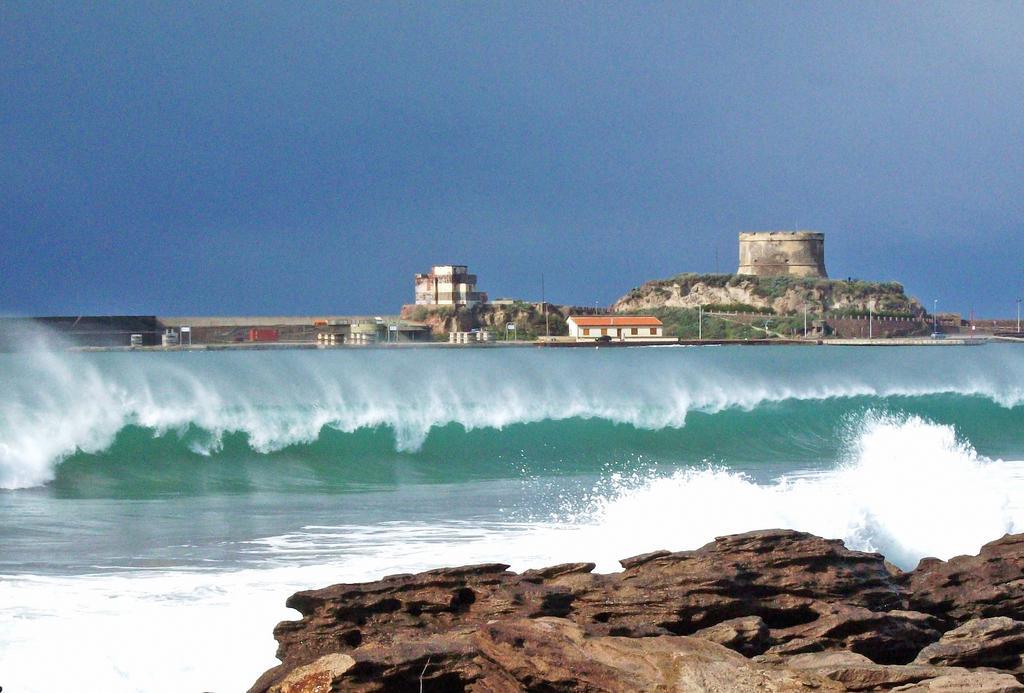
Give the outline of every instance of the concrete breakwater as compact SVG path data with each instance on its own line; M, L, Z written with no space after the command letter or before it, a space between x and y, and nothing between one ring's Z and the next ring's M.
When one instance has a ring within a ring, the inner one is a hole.
M14 350L39 338L54 338L59 346L78 350L225 349L333 348L344 346L404 346L458 348L490 348L539 344L560 347L593 347L560 337L467 344L451 344L432 341L429 326L393 318L316 318L312 317L164 318L153 316L94 316L74 318L0 318L0 350ZM850 325L832 338L679 339L675 341L661 340L649 343L610 344L601 346L741 345L811 344L855 346L958 346L983 344L989 339L988 335L968 336L954 335L941 339L906 336L906 325L916 325L921 321L895 317L857 317L842 318ZM336 330L340 337L329 342L317 338L327 330ZM173 342L163 345L161 338L169 330L175 334ZM274 339L266 341L261 337L271 330ZM742 314L727 314L736 317L749 317ZM362 339L351 338L358 331ZM133 347L133 336L140 338ZM1009 337L1004 341L1020 341Z
M931 347L946 346L982 346L989 340L978 338L933 338L927 337L921 338L905 337L903 338L866 338L836 339L820 340L820 344L832 346L927 346Z
M20 318L0 318L0 348L9 350L38 339L58 342L70 347L100 347L104 348L194 345L226 345L282 343L315 346L319 344L421 342L431 340L430 329L425 325L392 316L236 316L201 317L109 316L67 316Z

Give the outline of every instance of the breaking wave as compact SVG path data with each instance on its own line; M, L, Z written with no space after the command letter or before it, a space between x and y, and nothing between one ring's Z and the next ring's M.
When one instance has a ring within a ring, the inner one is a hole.
M976 409L979 421L995 410L1010 411L1016 429L1024 393L1024 357L1012 347L970 347L970 358L963 358L964 347L870 350L776 348L624 350L364 350L260 352L101 353L33 352L0 355L0 374L5 386L0 408L0 488L25 488L53 481L59 462L75 455L103 456L132 429L141 430L130 455L140 465L152 457L146 443L162 437L179 441L173 455L219 455L238 440L249 452L261 455L330 441L329 457L345 459L347 448L360 446L358 435L385 430L394 453L421 455L431 436L517 431L529 437L541 422L599 422L641 432L680 431L695 416L740 412L769 416L791 407L753 436L771 440L770 428L797 422L819 438L831 435L827 428L814 432L814 407L831 403L834 418L864 407L929 412L929 408ZM714 422L704 422L707 437L715 430ZM501 445L514 448L521 441L509 438ZM798 445L803 432L787 431ZM803 413L793 403L808 403Z
M255 542L255 555L271 564L290 565L298 562L359 564L359 575L407 570L407 566L435 567L429 543L452 544L454 553L445 552L443 561L449 565L489 560L509 562L522 569L550 562L596 561L600 570L615 571L621 558L657 549L694 549L722 535L768 528L791 528L845 541L848 548L880 552L902 568L912 569L923 556L949 557L977 551L982 544L1006 533L1024 531L1024 461L994 460L981 455L951 427L913 416L868 413L843 432L843 460L828 469L793 470L763 481L720 465L662 473L652 469L603 475L596 484L579 492L564 490L548 514L535 512L503 522L446 523L442 526L396 523L387 528L311 526L297 532Z
M990 460L981 455L951 427L912 416L869 415L847 428L844 461L833 469L788 475L761 484L738 472L713 467L659 475L609 476L583 496L570 495L548 515L514 521L452 521L450 509L438 502L434 519L373 524L314 525L245 542L251 562L238 570L155 570L72 576L2 576L0 592L0 617L12 625L0 633L0 669L6 672L5 684L18 690L39 691L38 674L53 651L68 652L68 666L48 670L47 687L72 688L87 680L92 688L114 691L244 690L259 672L275 664L270 629L279 619L296 617L281 607L284 596L298 589L451 565L496 561L511 563L514 571L575 560L597 562L599 571L617 570L617 559L655 549L694 549L722 534L783 526L843 540L853 549L878 550L903 568L912 568L921 557L973 553L1005 532L1024 531L1024 463Z
M982 544L1010 532L1024 531L1024 462L1007 462L981 457L968 441L958 437L953 426L935 424L919 417L869 414L851 431L844 460L833 469L784 474L769 484L758 484L747 475L723 468L678 471L668 476L617 478L615 493L598 493L584 514L584 533L593 537L581 542L593 549L612 543L606 549L617 553L677 546L696 547L716 536L765 528L791 528L845 541L849 548L881 552L893 563L910 570L924 556L948 557L977 551ZM638 535L648 546L636 547Z

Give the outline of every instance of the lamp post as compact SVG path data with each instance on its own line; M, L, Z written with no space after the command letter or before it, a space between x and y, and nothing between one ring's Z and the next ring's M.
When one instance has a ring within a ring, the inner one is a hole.
M806 340L807 334L807 307L805 303L803 310L803 336Z
M873 312L871 307L869 305L869 339L873 339Z
M702 328L703 308L702 303L699 307L698 333L698 340L702 342Z
M1018 298L1016 301L1017 309L1017 321L1016 330L1018 334L1021 332L1021 305L1022 299Z
M937 334L937 299L933 299L933 334Z

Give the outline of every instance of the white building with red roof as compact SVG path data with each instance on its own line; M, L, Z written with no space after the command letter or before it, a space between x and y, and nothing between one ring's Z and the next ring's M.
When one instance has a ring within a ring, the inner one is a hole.
M658 318L651 316L630 316L617 315L613 316L570 316L567 320L569 336L579 342L592 341L641 342L663 341L663 324Z

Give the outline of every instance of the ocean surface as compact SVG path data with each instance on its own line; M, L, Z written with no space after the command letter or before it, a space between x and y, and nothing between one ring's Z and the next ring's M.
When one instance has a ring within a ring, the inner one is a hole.
M590 559L604 572L618 569L617 559L652 550L696 548L722 534L782 526L843 539L852 548L881 551L905 569L923 557L967 554L1007 532L1024 531L1024 346L995 344L978 347L905 348L689 347L609 349L381 349L314 351L110 353L29 352L0 354L0 684L5 692L94 691L243 691L275 660L274 624L298 615L284 607L286 597L298 590L454 564L502 560L517 569Z

